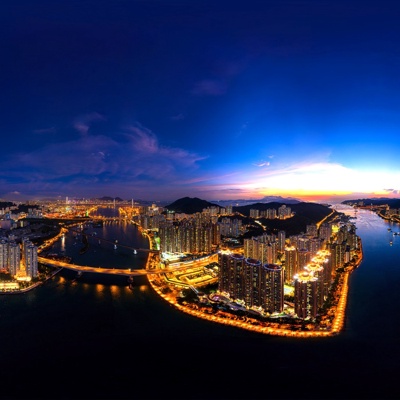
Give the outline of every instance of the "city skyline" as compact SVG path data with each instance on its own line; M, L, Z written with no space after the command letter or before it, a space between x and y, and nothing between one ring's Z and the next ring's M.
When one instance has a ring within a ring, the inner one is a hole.
M2 171L0 199L11 201L38 200L48 198L90 198L106 196L169 202L187 196L209 200L262 199L266 196L292 197L306 201L338 201L360 198L400 196L400 169L398 132L399 76L400 59L398 51L400 5L391 1L270 1L157 1L63 1L59 2L19 0L3 6L0 29L3 44L2 113L0 127L3 137L0 167Z

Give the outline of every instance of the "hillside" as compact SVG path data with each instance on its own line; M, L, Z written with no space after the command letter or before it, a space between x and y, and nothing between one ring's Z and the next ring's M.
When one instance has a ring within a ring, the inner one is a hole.
M400 208L400 199L386 198L367 198L365 199L358 199L348 200L342 201L342 204L351 205L355 204L356 203L363 202L364 205L389 205L390 208Z
M288 236L306 231L306 226L310 224L315 224L331 213L332 209L325 205L313 203L300 202L295 204L284 204L288 207L296 214L292 217L285 220L275 219L269 219L261 218L260 221L266 227L268 231L273 232L281 230L285 230ZM170 211L174 211L180 213L192 214L198 212L202 212L203 209L215 206L220 207L213 203L197 198L183 197L164 207ZM256 209L263 211L272 208L277 209L283 205L279 202L273 202L269 203L256 203L248 205L233 207L233 212L242 214L244 217L235 216L230 218L241 218L245 224L252 224L252 219L249 218L250 213L250 209ZM254 230L250 229L249 235L255 234L255 230L260 229L259 225L255 224Z
M217 205L209 202L198 198L183 197L164 207L169 211L173 211L179 213L193 214L197 212L202 212L204 208L213 207L220 207Z
M283 229L287 235L291 235L298 234L302 232L306 232L307 225L315 224L327 216L332 213L332 209L327 206L315 203L307 203L303 202L296 204L292 204L286 205L296 214L292 217L284 220L278 219L271 219L261 218L259 219L262 224L267 227L267 231L271 232L276 232ZM276 209L283 205L280 203L270 203L266 204L260 203L255 203L257 204L239 207L234 207L234 211L239 212L244 215L249 216L250 212L250 209L257 209L261 211L271 208L275 208Z
M295 204L284 204L294 212L297 214L300 214L309 218L317 218L317 220L321 219L332 211L329 207L321 204L315 203L300 202ZM277 209L282 206L282 203L274 202L269 203L256 203L248 205L243 206L233 207L233 212L238 212L249 217L250 213L250 209L257 209L261 211L264 211L268 209Z

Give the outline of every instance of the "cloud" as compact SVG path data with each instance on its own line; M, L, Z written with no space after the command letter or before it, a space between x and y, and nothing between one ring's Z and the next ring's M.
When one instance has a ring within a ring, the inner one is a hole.
M181 112L180 114L170 117L171 120L176 121L183 120L185 118L183 114Z
M77 117L73 122L73 125L75 129L79 131L82 135L87 135L91 125L94 122L100 121L104 121L105 117L100 114L96 112L91 113L87 114Z
M384 189L382 190L388 193L396 194L400 194L400 190L398 189Z
M33 130L33 132L39 134L56 133L57 131L55 127L49 127L51 128L47 128L37 129Z
M159 144L157 137L152 131L138 124L126 128L131 135L127 135L141 160L150 160L155 163L160 164L167 164L189 166L196 166L197 162L208 157L206 156L202 156L192 152L190 152L182 148L164 146Z
M152 188L164 191L173 181L177 186L182 185L181 181L193 176L199 167L198 163L207 157L188 151L183 148L165 146L159 143L157 136L150 130L138 123L111 137L103 135L83 135L75 140L58 143L46 143L40 148L27 153L21 153L4 157L0 161L0 169L8 173L2 178L9 191L16 190L25 193L29 191L54 195L72 195L76 192L85 193L96 190L101 195L105 195L108 187L126 191Z
M254 165L258 167L270 166L270 162L266 161L259 161L261 162L257 162L252 165Z

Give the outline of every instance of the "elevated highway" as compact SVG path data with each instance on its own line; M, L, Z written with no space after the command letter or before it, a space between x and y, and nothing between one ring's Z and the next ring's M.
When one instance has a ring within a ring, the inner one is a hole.
M113 275L124 276L143 276L150 275L167 273L187 270L191 268L200 267L202 264L195 261L193 263L189 263L182 265L171 266L163 268L141 269L126 269L108 268L88 266L84 266L72 264L61 261L50 259L43 257L38 256L38 262L48 266L60 268L64 268L80 272L97 273Z

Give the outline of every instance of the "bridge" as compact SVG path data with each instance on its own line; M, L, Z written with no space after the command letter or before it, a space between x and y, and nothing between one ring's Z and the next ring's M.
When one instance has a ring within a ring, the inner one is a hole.
M116 276L143 276L155 274L169 273L172 272L183 271L190 268L194 268L200 265L191 264L187 264L170 267L163 268L145 269L124 269L108 268L88 266L84 266L72 264L61 261L50 259L43 257L38 256L38 262L48 266L68 269L76 271L94 273L108 274Z

